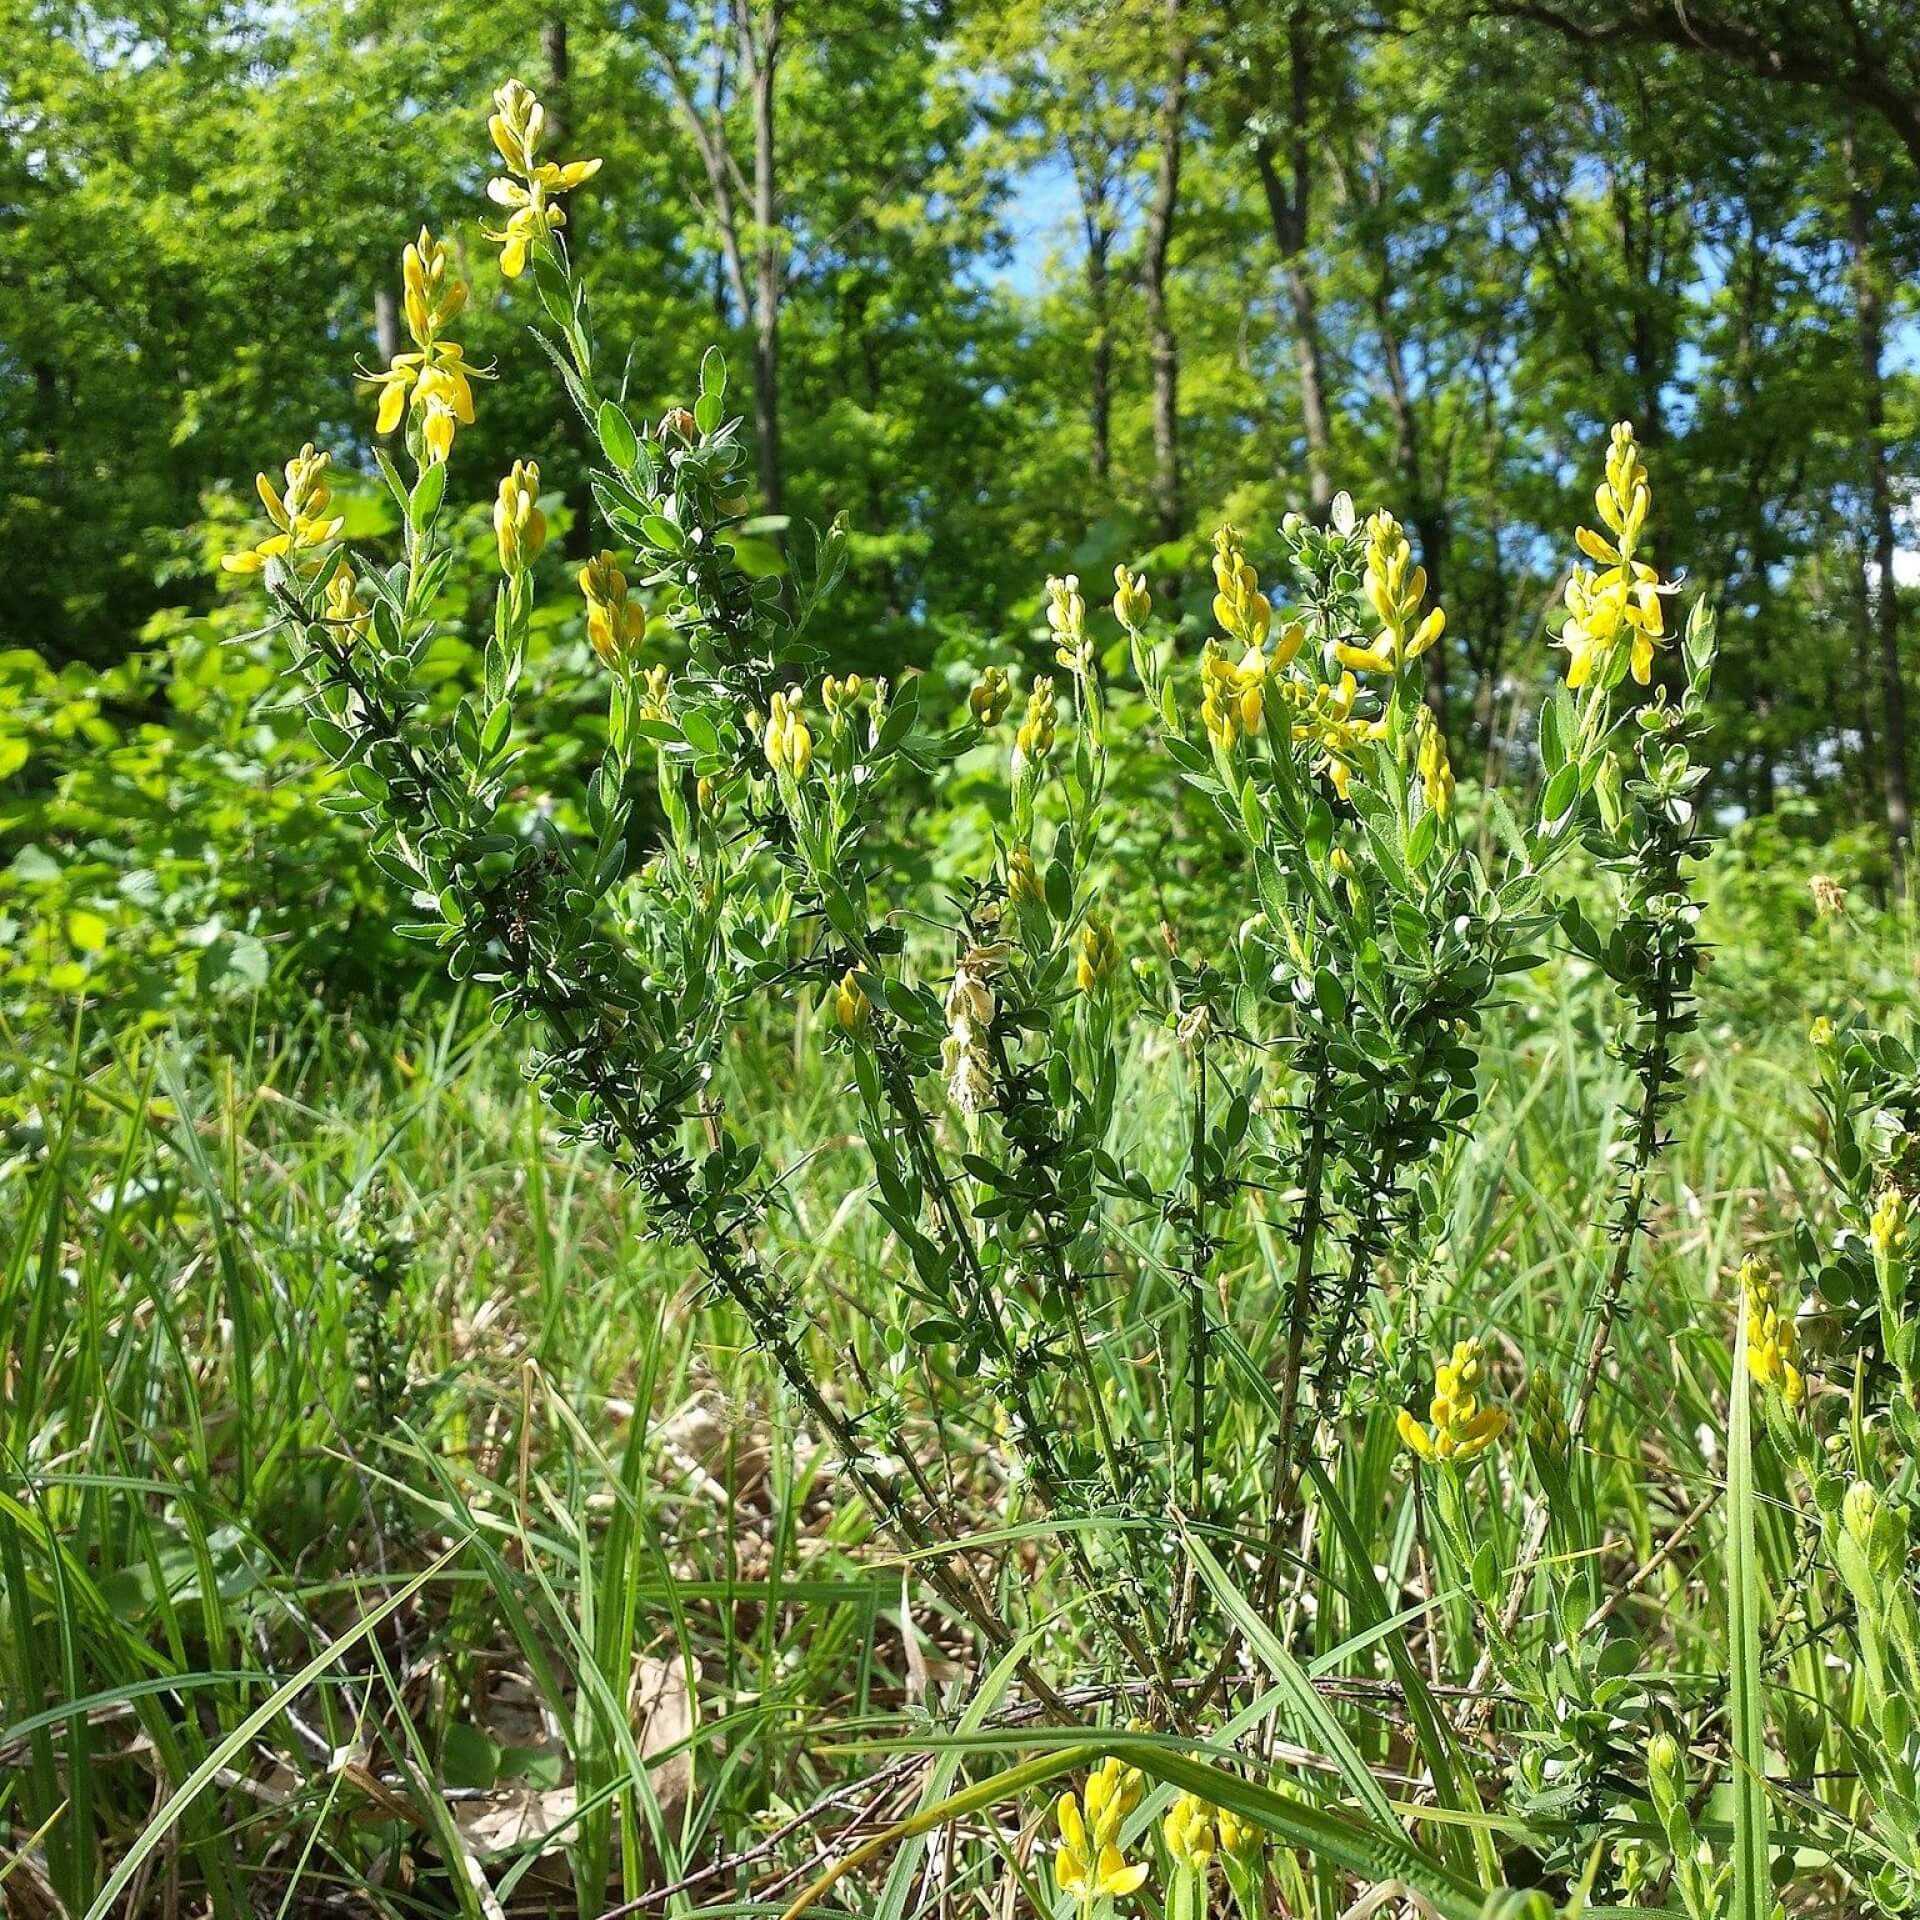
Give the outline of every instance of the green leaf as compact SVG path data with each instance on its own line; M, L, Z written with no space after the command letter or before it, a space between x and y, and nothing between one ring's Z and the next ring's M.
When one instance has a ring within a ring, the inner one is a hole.
M598 410L596 426L601 446L612 465L623 474L631 471L638 457L638 435L622 408L611 398L602 401Z
M1730 1682L1733 1773L1733 1920L1770 1920L1774 1903L1769 1864L1768 1805L1765 1786L1766 1716L1759 1616L1760 1588L1756 1562L1754 1495L1752 1475L1750 1387L1744 1316L1736 1313L1727 1456L1728 1546L1728 1667Z

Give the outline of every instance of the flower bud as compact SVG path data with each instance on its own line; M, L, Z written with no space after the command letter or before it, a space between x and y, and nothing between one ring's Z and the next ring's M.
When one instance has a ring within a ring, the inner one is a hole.
M1131 573L1122 563L1114 568L1115 591L1112 602L1113 611L1120 624L1130 632L1140 632L1151 614L1152 602L1144 573Z
M537 505L540 475L537 463L516 460L510 473L501 479L492 516L502 571L512 576L525 571L539 553L546 538L546 522Z

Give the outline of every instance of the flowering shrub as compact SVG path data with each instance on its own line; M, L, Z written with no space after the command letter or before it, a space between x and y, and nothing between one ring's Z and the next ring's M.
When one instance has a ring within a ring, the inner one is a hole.
M402 933L489 994L566 1132L603 1150L731 1301L892 1542L911 1555L952 1617L1013 1664L1038 1704L1062 1715L1061 1681L961 1550L966 1516L917 1459L911 1418L920 1371L969 1382L1017 1457L1014 1511L1055 1528L1103 1665L1137 1694L1151 1740L1057 1800L1057 1886L1085 1911L1140 1888L1145 1777L1187 1793L1162 1835L1196 1912L1217 1852L1239 1900L1260 1907L1259 1831L1348 1872L1407 1883L1435 1912L1476 1913L1492 1844L1421 1847L1304 1680L1292 1708L1346 1782L1338 1808L1258 1788L1185 1752L1248 1658L1295 1679L1270 1623L1311 1509L1337 1529L1323 1461L1348 1419L1390 1409L1486 1651L1468 1731L1499 1681L1529 1730L1513 1784L1540 1851L1573 1868L1620 1779L1645 1702L1596 1636L1577 1628L1540 1649L1514 1632L1534 1594L1565 1615L1579 1579L1543 1554L1627 1288L1695 1008L1697 800L1714 627L1700 606L1671 634L1668 582L1643 558L1651 485L1630 426L1615 426L1557 630L1568 671L1539 716L1540 781L1523 815L1490 791L1470 835L1422 663L1445 629L1399 523L1338 498L1325 526L1293 515L1279 531L1280 605L1246 536L1227 526L1214 539L1215 635L1193 660L1156 626L1151 581L1123 565L1104 609L1069 575L1047 582L1050 676L988 668L954 715L912 676L892 685L835 675L822 616L846 560L837 524L775 580L750 578L733 553L747 462L716 351L689 406L637 424L607 379L560 204L597 163L544 159L540 105L516 82L496 96L503 274L532 282L541 339L601 450L593 493L610 545L579 570L590 641L607 674L606 742L573 833L517 795L534 560L547 534L531 459L498 481L496 612L475 682L444 729L430 726L416 675L450 563L448 492L481 370L446 335L466 295L427 231L404 254L408 350L371 375L405 552L374 567L341 542L324 453L305 447L261 493L271 529L227 564L261 576L311 732L368 828L374 862L414 903ZM1442 1260L1450 1161L1476 1121L1481 1037L1503 983L1562 941L1613 984L1631 1093L1613 1158L1612 1259L1596 1278L1564 1380L1527 1382L1528 1454L1542 1491L1504 1553L1484 1507L1518 1385L1475 1330L1421 1325L1422 1282ZM900 1259L886 1377L826 1384L801 1351L807 1301L764 1248L786 1169L767 1164L751 1107L721 1100L731 1039L753 1008L810 1010L848 1086L875 1209ZM1235 848L1249 911L1224 945L1116 922L1101 899L1117 709L1101 663L1121 635L1164 762L1164 801L1194 795ZM990 854L934 917L900 901L869 831L884 794L986 741L1004 753L1009 802ZM1233 1313L1236 1252L1273 1227L1292 1241L1283 1322L1257 1338ZM1423 1708L1415 1731L1438 1798L1478 1810L1456 1739ZM1184 1124L1171 1141L1133 1125L1122 1089L1142 1069L1172 1078ZM1605 913L1561 895L1556 875L1581 845L1608 879ZM1109 1416L1121 1391L1149 1403L1162 1445L1142 1446ZM1061 1748L1007 1777L1038 1785L1090 1756ZM1169 1582L1166 1529L1188 1538L1194 1575ZM1163 1037L1150 1070L1134 1058L1143 1028ZM1231 1574L1201 1541L1232 1543Z

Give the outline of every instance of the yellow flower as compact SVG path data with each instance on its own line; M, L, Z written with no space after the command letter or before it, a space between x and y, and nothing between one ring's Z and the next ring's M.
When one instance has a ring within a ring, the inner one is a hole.
M1889 1187L1879 1196L1870 1224L1870 1237L1876 1253L1884 1258L1898 1251L1904 1240L1909 1208L1904 1196L1897 1188Z
M1217 1808L1215 1812L1215 1823L1221 1850L1241 1860L1250 1859L1258 1853L1262 1843L1261 1829L1224 1808Z
M1042 896L1041 885L1031 852L1026 848L1017 846L1008 853L1006 864L1008 898L1017 906L1026 902L1038 902Z
M1796 1325L1791 1317L1783 1318L1779 1312L1773 1280L1763 1262L1751 1256L1742 1262L1739 1278L1743 1293L1749 1373L1761 1385L1778 1388L1789 1407L1798 1406L1804 1397L1804 1380L1795 1363L1799 1357Z
M1831 1047L1835 1038L1835 1029L1831 1018L1823 1014L1816 1017L1811 1024L1808 1036L1810 1045L1819 1049Z
M1239 733L1252 734L1260 728L1264 713L1263 685L1273 663L1254 642L1236 654L1211 639L1202 654L1202 720L1210 740L1222 752L1230 751Z
M1204 1875L1217 1848L1216 1810L1197 1795L1183 1792L1173 1803L1163 1820L1162 1833L1169 1854L1178 1866Z
M1120 624L1130 632L1138 632L1143 629L1151 613L1152 603L1144 573L1131 573L1123 563L1114 568L1115 591L1112 602L1113 611Z
M433 461L447 459L457 427L474 423L471 379L487 375L467 362L459 344L440 338L443 327L465 304L466 287L449 277L444 247L423 227L404 254L405 312L416 350L395 355L386 370L361 374L381 390L375 428L381 435L394 431L410 408L421 412L423 440Z
M663 663L645 669L640 678L638 690L639 696L637 709L640 718L656 721L665 721L671 718L668 702L670 675L668 667Z
M1056 1805L1056 1820L1061 1838L1054 1862L1055 1878L1062 1892L1074 1898L1086 1910L1101 1898L1119 1898L1133 1893L1144 1883L1148 1870L1144 1861L1128 1865L1113 1839L1101 1840L1098 1820L1091 1834L1073 1793L1062 1794ZM1089 1812L1094 1784L1089 1780Z
M581 568L577 579L587 603L589 639L603 664L613 669L631 664L645 636L646 610L628 597L627 580L611 552L604 551Z
M510 575L525 572L545 544L546 522L537 505L540 475L537 463L516 460L510 473L501 479L493 516L501 568Z
M1429 1409L1430 1426L1419 1423L1407 1409L1400 1409L1395 1423L1403 1443L1422 1459L1465 1463L1498 1439L1510 1423L1505 1411L1481 1405L1478 1392L1484 1370L1477 1338L1457 1342L1448 1357L1436 1366L1434 1394Z
M1443 818L1450 813L1456 788L1444 739L1431 708L1422 703L1417 709L1416 728L1417 762L1427 806Z
M812 735L805 721L800 703L800 688L794 687L783 693L775 693L771 703L772 711L764 730L763 749L769 765L776 775L789 775L796 783L804 778L813 757Z
M326 513L332 497L326 479L331 456L308 443L284 467L285 492L276 489L266 473L256 475L256 490L275 532L252 547L224 554L221 564L226 571L249 574L263 570L269 559L290 559L293 555L326 545L340 532L344 519ZM318 565L317 561L292 569L311 578Z
M1611 659L1623 636L1629 640L1629 668L1636 683L1647 685L1656 648L1665 633L1661 596L1678 591L1676 585L1660 581L1656 570L1633 556L1650 507L1650 489L1629 422L1612 427L1605 477L1595 492L1595 505L1612 538L1581 526L1575 538L1583 553L1603 566L1599 574L1576 565L1562 594L1567 614L1558 643L1569 653L1567 684L1576 689L1586 684L1596 667Z
M403 254L404 309L411 337L422 348L429 346L466 304L467 287L449 275L446 250L423 225L415 241L409 244Z
M1271 602L1259 589L1257 573L1246 559L1242 539L1237 529L1228 524L1216 531L1213 567L1217 590L1213 603L1214 618L1224 633L1247 648L1259 649L1264 643L1271 620Z
M1410 546L1393 515L1379 510L1368 521L1369 538L1363 587L1367 601L1382 624L1372 641L1362 647L1340 642L1333 651L1341 665L1358 673L1396 673L1430 649L1444 633L1445 615L1440 608L1421 613L1427 584L1424 568L1412 566Z
M853 971L849 970L842 977L833 995L833 1010L838 1025L845 1032L854 1033L864 1026L870 1011L869 1002L858 984Z
M1016 735L1016 771L1021 763L1035 768L1048 757L1054 744L1057 712L1054 681L1049 677L1041 676L1035 679L1029 695L1025 715Z
M971 689L968 698L969 710L983 730L994 727L1004 715L1011 698L1007 671L997 666L987 667Z
M545 111L531 91L516 79L505 83L494 95L496 111L489 119L489 130L509 173L489 180L488 198L511 211L503 231L484 230L487 238L501 246L501 270L509 280L520 276L534 247L566 223L565 210L554 203L554 196L573 190L597 173L603 162L597 158L564 163L542 162L537 155L544 133Z
M329 579L325 591L325 618L337 641L344 645L365 637L371 624L371 608L357 593L354 575L348 561L342 556Z
M1080 934L1076 978L1078 990L1091 995L1111 978L1118 964L1118 948L1109 922L1101 914L1090 914Z
M1047 582L1048 605L1047 616L1048 627L1056 644L1055 657L1061 667L1083 676L1091 670L1092 650L1084 630L1085 605L1076 574L1063 577L1050 576Z
M842 726L864 691L864 682L858 674L841 679L828 675L822 681L822 700L830 720L836 731Z

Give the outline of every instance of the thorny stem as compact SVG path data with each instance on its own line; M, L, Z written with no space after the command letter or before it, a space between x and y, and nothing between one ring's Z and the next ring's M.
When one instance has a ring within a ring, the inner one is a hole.
M739 1306L790 1387L834 1443L844 1466L877 1521L907 1550L922 1553L936 1544L919 1522L864 1464L857 1434L820 1391L779 1315L768 1307L769 1294L749 1277L760 1265L757 1254L710 1232L689 1235L709 1275ZM653 1149L622 1096L595 1071L567 1008L540 989L532 994L540 1014L614 1119L629 1151L661 1178L661 1193L674 1213L686 1220L692 1212L683 1169ZM320 650L334 679L352 694L369 729L399 756L423 791L435 787L465 801L444 770L425 758L363 677L343 644L329 634ZM970 1591L936 1558L926 1562L930 1584L999 1650L1012 1643L1007 1627L990 1612L969 1568ZM511 950L511 933L493 902L484 903L487 933L506 950ZM1043 1701L1058 1702L1050 1685L1024 1661L1021 1676ZM311 626L305 609L287 595L288 611L305 626Z

